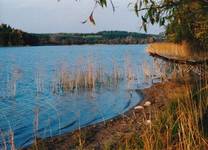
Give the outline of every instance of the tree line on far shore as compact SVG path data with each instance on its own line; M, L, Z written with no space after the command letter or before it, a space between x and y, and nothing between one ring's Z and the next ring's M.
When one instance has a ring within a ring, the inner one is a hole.
M142 28L147 32L149 24L155 25L156 24L162 27L164 27L165 31L165 41L177 43L187 42L193 50L199 49L207 51L208 49L208 0L137 0L131 1L129 0L129 7L134 10L137 17L141 18L142 24ZM115 8L112 0L95 0L96 6L98 5L102 7L108 7L111 3L115 12ZM93 16L95 10L94 8L88 20L93 23L95 23Z
M163 39L162 38L162 36L150 34L146 34L134 32L118 31L104 31L96 33L60 33L42 34L28 33L21 30L15 29L5 24L1 24L0 27L0 46L22 46L27 45L31 46L48 45L62 45L83 44L142 44L154 42L154 41Z

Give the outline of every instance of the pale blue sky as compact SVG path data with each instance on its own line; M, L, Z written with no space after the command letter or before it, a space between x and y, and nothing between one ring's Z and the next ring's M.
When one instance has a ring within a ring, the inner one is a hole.
M95 12L94 18L96 19L96 26L88 24L81 24L81 21L85 20L89 15L94 5L94 0L78 0L78 3L74 0L62 0L58 3L57 0L0 0L0 23L5 23L11 25L11 26L28 32L41 33L73 32L96 32L106 30L121 30L137 32L144 32L139 30L141 23L140 18L136 17L133 11L130 10L127 6L130 0L113 0L116 7L116 12L113 13L111 7L103 9L98 7ZM158 33L163 30L157 26L150 26L148 33Z

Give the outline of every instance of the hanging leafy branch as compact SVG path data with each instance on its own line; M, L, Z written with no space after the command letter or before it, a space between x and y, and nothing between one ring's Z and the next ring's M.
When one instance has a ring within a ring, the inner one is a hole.
M94 17L94 12L97 7L97 6L101 6L103 8L108 6L107 0L95 0L95 4L88 18L82 22L83 24L87 23L88 19L93 25L96 25ZM115 10L115 7L113 2L114 1L110 0L109 1L112 7L114 13Z
M180 5L181 1L179 0L178 1L174 0L159 1L153 0L138 0L135 2L130 4L130 5L134 5L134 10L137 16L139 16L139 13L144 15L141 15L142 25L142 26L146 33L147 31L147 25L150 24L159 24L160 26L164 26L166 22L169 22L173 17L174 10L175 10L178 5Z
M137 0L134 2L129 3L128 7L133 6L135 12L138 17L140 13L141 14L141 12L145 12L145 14L141 16L142 21L142 25L143 29L147 32L147 24L151 23L152 25L156 23L157 23L161 26L165 25L166 20L170 20L172 17L172 15L171 15L175 7L177 7L180 3L182 1L178 0L165 0L161 1L155 0ZM111 5L114 12L115 11L115 7L113 1L111 0L95 0L95 6L92 11L90 15L83 23L85 23L89 20L91 23L95 24L95 21L93 17L94 12L97 6L106 7L108 6L108 2L110 2Z
M113 13L115 11L115 7L113 1L114 0L95 0L95 3L93 8L89 16L86 20L82 21L82 24L84 24L88 22L89 21L94 25L96 25L94 17L94 12L97 7L97 6L101 6L103 8L108 6L108 3L107 2L109 1L112 7ZM62 0L57 0L59 2ZM77 1L79 0L74 0Z

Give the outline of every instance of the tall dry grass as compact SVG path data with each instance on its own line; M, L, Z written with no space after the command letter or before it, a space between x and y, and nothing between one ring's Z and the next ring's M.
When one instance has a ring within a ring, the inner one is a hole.
M207 68L205 63L205 65L198 66L203 70L203 74L201 73L187 78L187 74L191 74L194 72L191 70L188 72L186 68L182 65L177 69L173 69L171 74L176 75L174 81L179 82L184 84L185 89L181 91L180 95L174 95L174 93L170 93L176 98L170 100L167 105L162 111L157 108L157 106L151 106L151 111L148 111L150 117L147 118L145 113L143 113L144 119L141 125L140 133L135 133L131 138L131 140L133 136L134 141L127 141L126 145L139 149L150 150L174 149L179 150L190 150L194 149L198 150L202 149L203 150L208 149L208 86L208 71L201 68ZM185 70L187 72L184 74Z
M153 43L148 45L147 50L147 52L153 55L157 55L171 59L177 60L188 61L194 62L206 60L208 59L208 54L206 50L196 49L198 48L192 48L188 43L184 41L183 43L177 44L169 42Z
M155 118L150 125L142 125L142 131L140 136L143 144L143 149L149 150L160 149L181 149L185 150L196 149L208 149L208 142L204 128L207 128L207 125L203 123L206 122L208 118L204 118L204 114L208 108L208 101L207 97L203 97L203 99L199 99L195 100L191 95L193 95L192 91L188 87L187 89L188 95L183 98L176 99L170 102L165 111L161 112L153 112L154 118Z
M123 66L119 65L118 65L116 61L112 59L112 62L110 67L108 69L105 65L95 61L92 57L89 57L87 61L83 61L82 59L78 59L74 67L71 66L66 63L63 63L60 68L57 72L55 77L53 80L52 89L53 93L57 93L59 91L67 91L71 92L87 90L89 91L93 91L97 89L108 88L112 89L116 89L119 85L121 81L125 81L127 83L135 81L137 79L136 75L138 70L135 70L132 65L129 58L126 58Z
M21 78L22 74L22 70L16 66L12 66L11 73L9 77L8 76L7 87L7 95L8 97L12 97L15 98L15 97L17 93L16 94L17 90L16 92L17 88L17 83L20 78Z

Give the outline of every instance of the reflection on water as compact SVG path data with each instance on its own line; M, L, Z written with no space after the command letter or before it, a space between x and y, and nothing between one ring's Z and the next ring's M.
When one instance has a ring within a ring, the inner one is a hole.
M106 120L123 113L137 104L142 99L134 90L151 84L151 71L152 66L147 66L152 60L145 52L145 45L134 45L128 46L122 45L112 46L100 45L88 46L84 46L31 47L7 48L0 48L0 127L1 131L0 148L6 144L10 148L11 139L14 137L14 143L17 148L23 147L31 143L36 138L40 137L42 138L57 135ZM142 64L145 59L147 64Z

